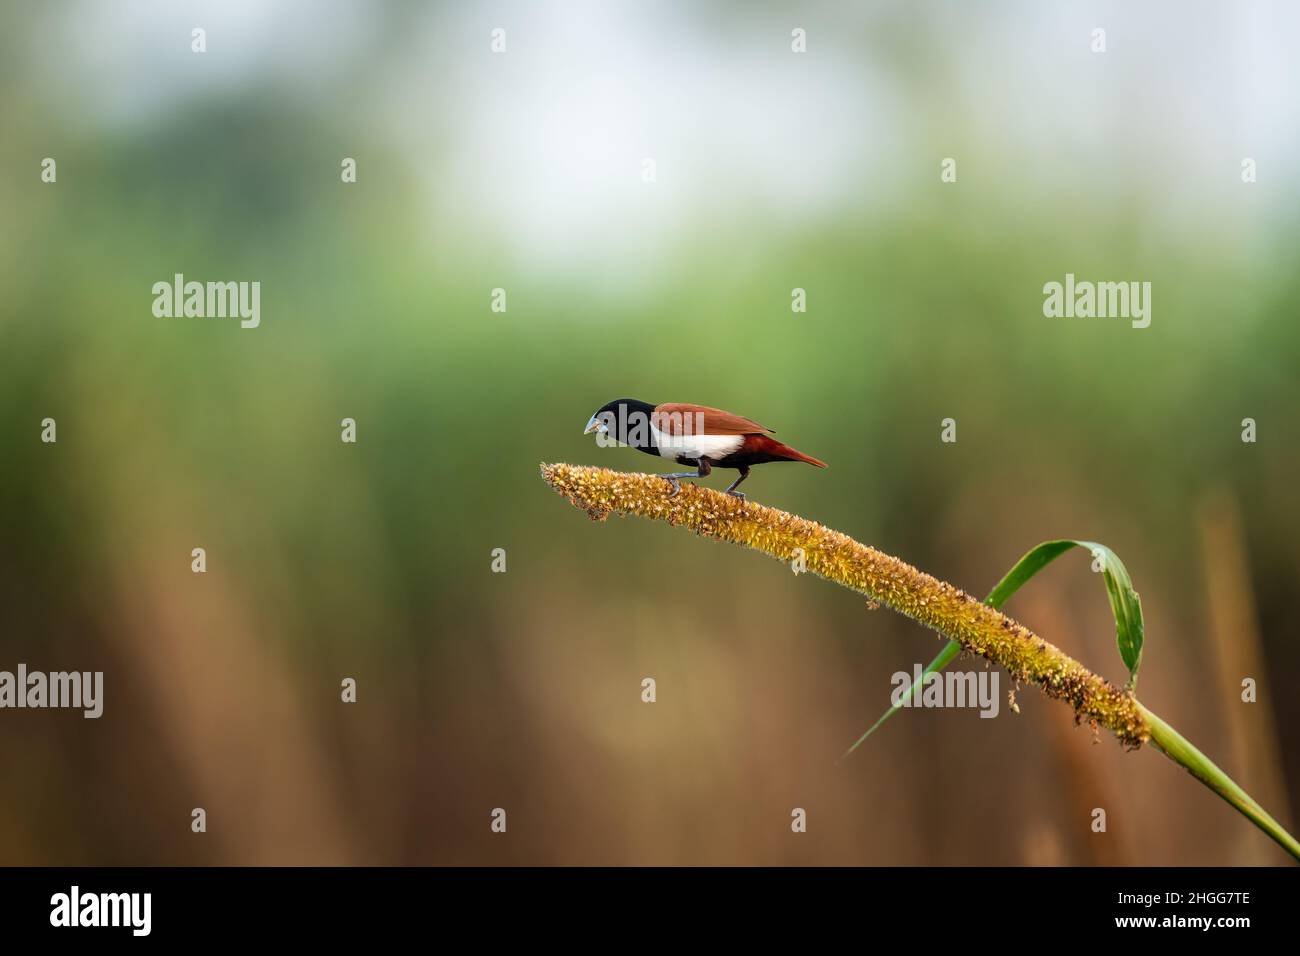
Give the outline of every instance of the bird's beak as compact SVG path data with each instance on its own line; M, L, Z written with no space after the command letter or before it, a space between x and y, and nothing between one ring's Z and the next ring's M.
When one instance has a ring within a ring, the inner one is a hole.
M605 428L604 424L598 420L596 416L592 416L585 427L583 434L590 434L594 432L604 432Z

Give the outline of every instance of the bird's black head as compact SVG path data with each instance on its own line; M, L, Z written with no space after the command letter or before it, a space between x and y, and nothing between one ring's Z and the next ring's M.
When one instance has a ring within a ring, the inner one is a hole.
M598 443L621 444L657 453L649 421L656 406L636 399L625 398L608 402L592 415L584 430L584 434L595 432L598 437Z

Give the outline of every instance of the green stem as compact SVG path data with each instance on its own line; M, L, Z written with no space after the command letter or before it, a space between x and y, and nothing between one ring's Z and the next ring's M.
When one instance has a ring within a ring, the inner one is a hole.
M986 604L896 558L817 523L783 511L738 500L711 490L688 486L671 496L661 477L558 463L540 466L543 477L559 493L600 522L613 513L662 520L712 538L756 549L786 563L799 559L805 569L885 605L959 643L961 647L1005 668L1014 679L1037 684L1049 696L1069 702L1080 720L1109 728L1124 745L1135 748L1149 741L1259 827L1299 861L1300 844L1214 764L1171 727L1139 703L1131 692L1123 692L992 606L1004 600L1032 573L1065 549L1084 542L1053 542L1030 553L997 587ZM930 667L937 667L956 651L949 645Z
M1197 779L1250 820L1259 828L1294 857L1300 861L1300 843L1223 771L1172 727L1139 702L1138 707L1149 725L1152 744L1169 758L1184 767Z

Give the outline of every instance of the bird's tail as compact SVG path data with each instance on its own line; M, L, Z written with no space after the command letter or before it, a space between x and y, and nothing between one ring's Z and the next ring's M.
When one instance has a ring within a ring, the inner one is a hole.
M828 467L826 463L818 459L803 453L785 444L769 438L770 446L768 450L771 454L787 460L804 462L820 468Z

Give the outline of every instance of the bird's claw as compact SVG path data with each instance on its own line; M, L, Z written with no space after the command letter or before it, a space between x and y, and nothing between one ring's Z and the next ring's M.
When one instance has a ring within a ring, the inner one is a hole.
M677 478L670 476L661 476L672 486L668 496L670 499L676 496L681 490L680 484Z
M728 491L727 494L743 502L746 500L746 494L738 491Z

